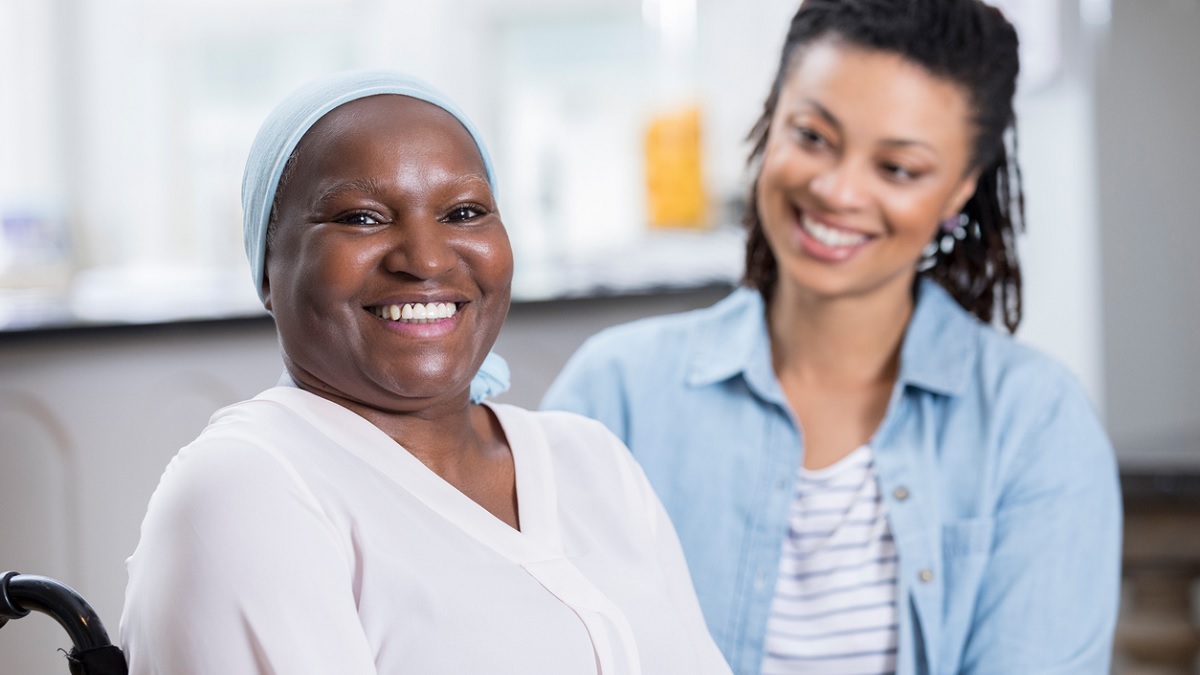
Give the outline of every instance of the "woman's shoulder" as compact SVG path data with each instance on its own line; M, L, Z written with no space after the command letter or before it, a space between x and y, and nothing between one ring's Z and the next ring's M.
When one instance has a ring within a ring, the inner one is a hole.
M1090 405L1087 393L1077 375L1057 358L994 327L978 324L978 358L976 366L977 380L984 393L996 398L1011 400L1015 403L1024 403L1026 407L1038 408L1058 402L1066 401L1073 404Z
M984 323L966 311L945 290L927 279L921 286L921 296L904 349L902 366L917 380L925 380L951 394L975 393L995 400L997 396L1012 395L1033 403L1047 398L1087 396L1075 374L1056 358L994 326Z
M603 421L620 436L627 439L629 412L633 410L653 409L687 388L689 380L696 371L705 371L715 362L724 362L746 353L766 337L760 295L749 289L739 288L712 306L683 313L646 318L606 329L591 337L573 354L546 393L541 408L572 410Z
M752 345L764 338L765 330L761 296L748 288L738 288L725 298L710 306L681 313L649 317L607 328L587 339L568 361L548 393L548 400L553 404L565 390L627 391L646 389L647 395L662 396L665 388L680 387L691 371L712 361L715 356L747 351L739 346ZM579 410L576 406L566 404L565 409ZM561 401L549 407L564 407Z
M227 406L215 412L207 425L195 439L180 449L169 462L151 499L151 507L170 501L176 508L184 508L189 504L205 509L213 500L235 492L246 494L265 494L272 491L293 491L301 474L293 456L281 450L291 445L288 434L302 436L303 421L282 406L258 399L251 399Z
M603 329L585 341L578 353L594 358L654 360L666 355L679 355L697 339L717 334L731 324L743 324L749 316L761 321L762 311L761 296L747 288L737 288L724 298L710 306L679 313L648 317Z
M959 306L945 291L929 282L922 286L918 308L904 346L901 368L905 383L942 401L938 408L945 411L946 435L963 448L991 447L998 461L1041 454L1043 462L1085 462L1098 465L1111 463L1111 446L1091 398L1076 374L1051 355L975 318Z

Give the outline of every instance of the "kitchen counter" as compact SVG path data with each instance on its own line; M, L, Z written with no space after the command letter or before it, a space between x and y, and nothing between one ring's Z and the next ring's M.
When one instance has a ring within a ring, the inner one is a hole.
M11 334L101 329L125 326L249 320L265 320L267 316L253 290L246 267L222 269L144 265L84 270L62 288L0 289L0 339ZM520 251L515 252L518 273L514 276L512 298L514 306L574 299L648 296L683 293L712 288L729 288L738 281L742 270L743 238L739 228L727 227L706 231L651 231L636 243L616 249L522 265Z

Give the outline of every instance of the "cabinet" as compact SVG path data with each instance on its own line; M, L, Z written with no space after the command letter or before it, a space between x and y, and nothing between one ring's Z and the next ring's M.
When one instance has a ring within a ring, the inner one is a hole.
M282 371L273 324L263 319L0 335L0 568L57 577L84 595L102 618L112 638L116 640L125 584L124 560L135 548L146 504L165 466L177 449L194 438L217 408L253 395L276 381ZM22 674L67 672L57 647L70 647L64 632L52 620L33 617L6 625L0 634L5 673Z

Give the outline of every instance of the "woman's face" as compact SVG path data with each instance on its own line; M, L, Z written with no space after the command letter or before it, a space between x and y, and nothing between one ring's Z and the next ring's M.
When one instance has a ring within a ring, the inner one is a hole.
M419 410L438 402L465 402L470 382L494 342L508 311L513 264L511 248L497 209L482 160L472 137L452 115L430 103L399 95L380 95L352 101L334 109L309 130L297 148L294 168L280 193L276 223L267 257L266 306L274 315L289 371L300 385L324 396L383 410Z
M757 203L767 241L778 262L783 295L798 293L827 297L863 295L883 288L910 289L921 255L942 220L957 214L974 191L975 175L968 175L973 138L968 97L956 84L934 76L900 56L823 39L803 50L784 83L772 121L757 185Z

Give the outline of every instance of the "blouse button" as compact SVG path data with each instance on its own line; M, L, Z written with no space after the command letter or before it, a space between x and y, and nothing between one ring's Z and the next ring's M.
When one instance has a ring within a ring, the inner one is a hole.
M923 583L930 583L934 578L934 574L932 570L928 568L924 568L919 571L918 576L919 580Z
M909 490L903 486L898 486L893 492L894 498L898 501L903 501L907 500L910 495Z

